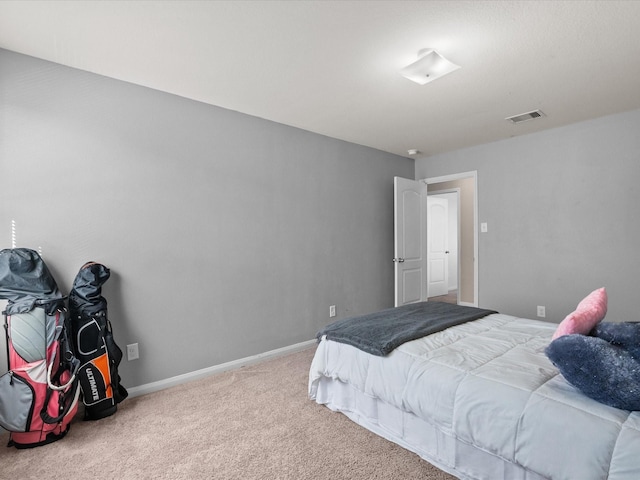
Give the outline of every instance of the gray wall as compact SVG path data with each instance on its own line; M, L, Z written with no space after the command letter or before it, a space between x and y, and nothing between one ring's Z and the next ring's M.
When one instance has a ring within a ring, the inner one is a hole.
M80 266L90 259L110 266L113 275L104 288L117 343L122 346L139 341L141 359L121 365L124 386L132 387L312 339L317 330L329 322L329 305L337 305L338 318L393 306L393 176L414 177L414 161L153 90L0 50L0 170L3 182L0 191L0 248L11 247L10 222L16 220L18 247L39 248L63 291L67 293Z
M416 179L474 170L478 171L478 194L479 222L488 222L488 233L479 233L479 306L536 319L536 305L546 305L547 320L557 322L570 312L583 297L598 287L606 286L609 296L608 321L639 320L636 287L640 270L640 223L638 212L640 201L640 111L636 110L564 127L423 159L416 161Z

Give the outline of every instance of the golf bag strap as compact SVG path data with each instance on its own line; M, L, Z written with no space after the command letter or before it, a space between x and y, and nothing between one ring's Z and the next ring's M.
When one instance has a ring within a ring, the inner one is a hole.
M2 312L2 313L4 320L5 337L6 341L6 357L7 365L10 365L10 351L9 342L8 323L7 314L6 310Z
M48 407L51 396L54 390L48 388L47 391L43 408L40 413L40 416L45 423L50 424L54 424L60 422L64 418L77 402L80 395L79 382L73 382L72 387L68 395L60 391L59 397L63 397L63 405L58 416L52 417L48 412Z

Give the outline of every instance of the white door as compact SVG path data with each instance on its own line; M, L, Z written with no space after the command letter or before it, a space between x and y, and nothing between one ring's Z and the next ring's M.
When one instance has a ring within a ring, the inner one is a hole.
M426 275L426 204L426 183L398 177L394 177L394 227L395 297L395 306L403 305L427 300Z
M447 199L430 196L427 199L427 246L428 250L427 271L428 297L444 295L448 294L449 276L449 272L448 259L449 255L448 242L448 222L449 216Z

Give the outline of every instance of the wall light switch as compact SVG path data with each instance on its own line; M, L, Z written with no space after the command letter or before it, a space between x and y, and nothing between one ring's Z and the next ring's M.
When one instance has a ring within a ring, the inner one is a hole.
M480 226L481 228L481 232L483 233L487 233L488 231L488 226L487 222L482 222Z

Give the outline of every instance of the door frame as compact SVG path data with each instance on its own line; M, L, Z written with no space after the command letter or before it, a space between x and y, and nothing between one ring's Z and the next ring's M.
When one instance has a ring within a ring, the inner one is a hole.
M459 301L460 305L479 306L479 283L478 264L479 260L478 243L478 190L477 171L469 171L460 173L422 179L427 186L427 196L429 193L428 185L472 178L474 183L473 202L473 268L474 298L472 303ZM459 286L461 279L459 275L458 281ZM458 291L458 298L460 298L460 291Z
M457 198L456 205L456 240L455 238L456 246L456 296L457 294L456 303L460 303L460 275L461 271L460 262L460 224L461 220L460 209L460 197L461 189L457 187L455 188L448 188L440 190L427 191L427 196L436 196L450 194L455 194ZM427 252L430 252L429 248L427 245ZM427 278L427 284L429 284L429 278ZM427 271L428 275L429 271ZM428 243L428 236L427 241Z

